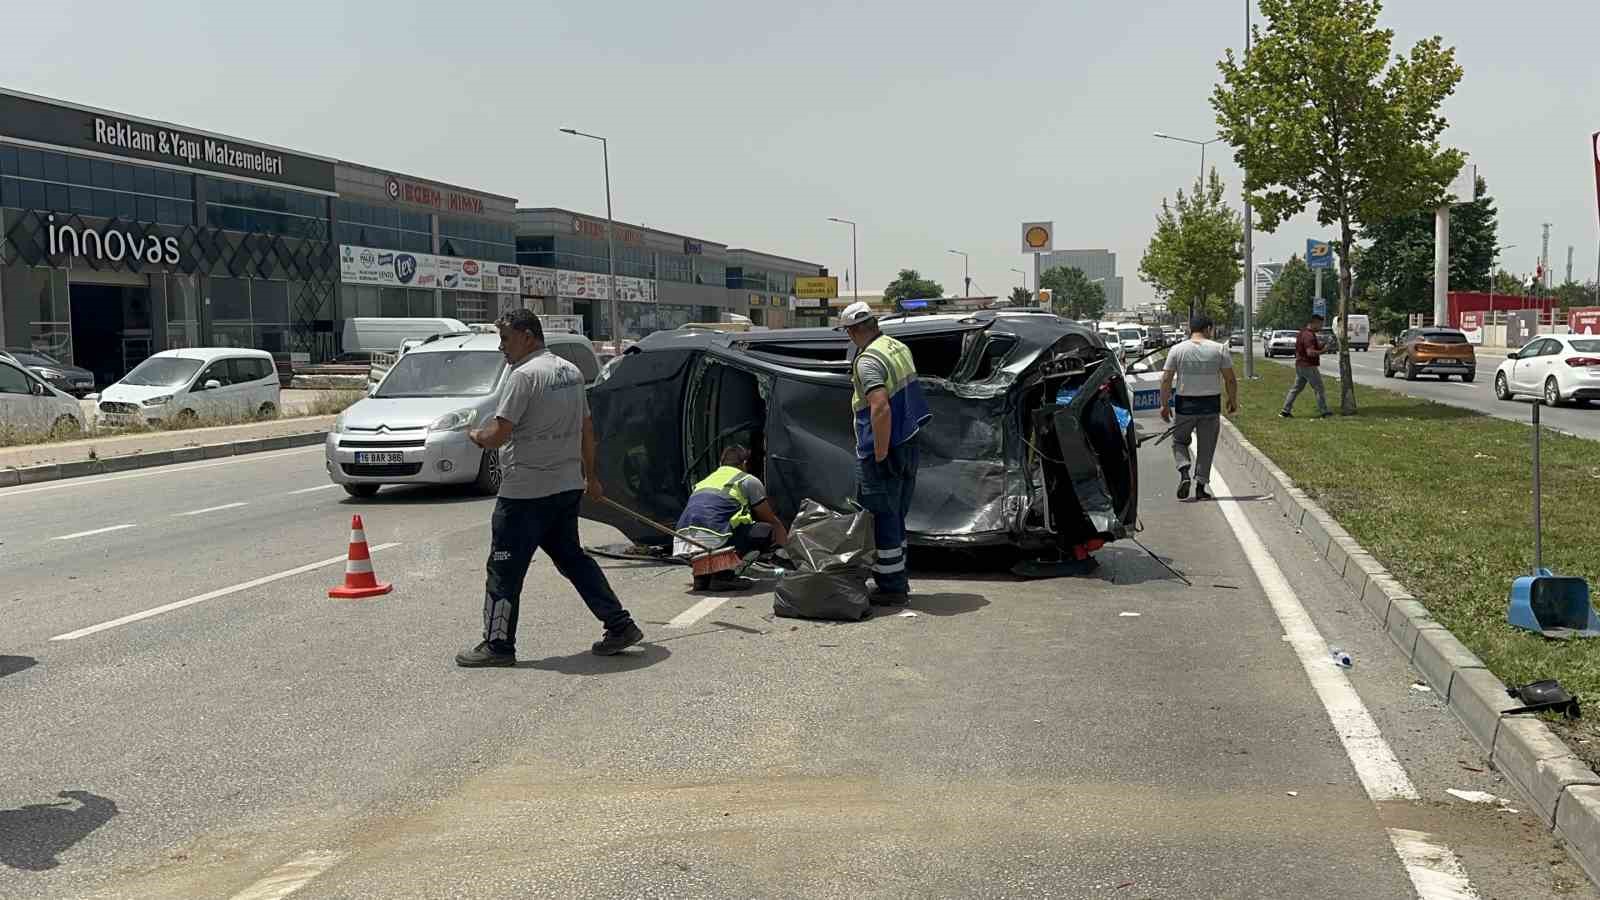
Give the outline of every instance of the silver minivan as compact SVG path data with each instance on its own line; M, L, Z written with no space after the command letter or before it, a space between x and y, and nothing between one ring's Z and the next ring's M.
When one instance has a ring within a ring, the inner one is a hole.
M338 416L325 442L325 465L331 479L353 497L372 497L385 484L472 484L477 491L491 495L498 491L501 476L497 451L483 450L471 442L466 433L492 418L509 369L499 349L499 335L471 332L432 336L400 357L367 396ZM547 332L546 349L578 366L588 386L598 377L600 365L590 342L581 335Z

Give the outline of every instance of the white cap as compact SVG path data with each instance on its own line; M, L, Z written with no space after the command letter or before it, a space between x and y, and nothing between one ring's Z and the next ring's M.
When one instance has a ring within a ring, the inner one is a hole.
M848 305L842 312L835 330L840 330L869 321L877 319L877 315L865 301L857 301Z

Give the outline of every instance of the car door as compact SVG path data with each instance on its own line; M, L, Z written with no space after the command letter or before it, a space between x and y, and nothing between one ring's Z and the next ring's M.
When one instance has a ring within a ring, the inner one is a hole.
M267 403L276 406L276 400L271 389L276 382L266 380L272 374L270 362L257 357L230 359L236 395L230 398L230 415L255 416Z
M46 430L53 424L49 419L49 399L36 393L38 384L22 368L0 359L0 422L22 431L35 431Z
M1543 356L1546 344L1550 342L1546 339L1536 339L1528 343L1519 353L1519 357L1514 366L1511 379L1515 388L1528 392L1536 392L1542 389L1543 372L1546 364Z
M231 383L231 370L230 361L226 359L219 359L211 362L198 374L192 383L188 397L184 398L184 408L192 409L199 417L217 417L225 414L227 403L227 391ZM206 387L211 382L216 382L216 387Z

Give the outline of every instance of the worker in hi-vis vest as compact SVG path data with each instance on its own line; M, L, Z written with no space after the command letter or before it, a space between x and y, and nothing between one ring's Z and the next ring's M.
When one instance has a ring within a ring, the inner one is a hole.
M675 529L705 546L720 548L731 542L738 552L747 562L765 551L788 544L788 531L774 511L764 484L747 470L750 454L746 447L735 445L722 450L719 468L696 484ZM694 576L695 589L740 586L739 577L731 570L707 576ZM674 542L674 556L690 556L702 550L679 537Z
M911 506L919 463L918 432L932 418L908 347L880 331L876 315L866 303L857 301L846 307L836 328L846 331L858 351L850 366L853 386L852 406L859 471L861 505L873 514L876 557L873 572L877 586L873 601L879 605L896 606L907 604L909 584L906 568L906 518Z

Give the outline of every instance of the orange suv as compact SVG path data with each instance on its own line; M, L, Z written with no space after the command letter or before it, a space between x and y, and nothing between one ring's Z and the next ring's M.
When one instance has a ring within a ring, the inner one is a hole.
M1471 382L1475 379L1476 361L1475 354L1463 331L1447 328L1424 327L1409 329L1397 337L1386 351L1383 366L1384 376L1392 378L1398 372L1403 372L1407 380L1414 380L1422 373L1436 374L1441 380L1446 380L1452 375L1457 375L1465 382Z

